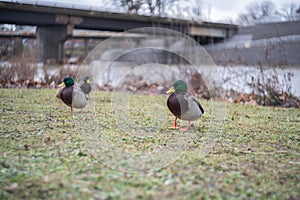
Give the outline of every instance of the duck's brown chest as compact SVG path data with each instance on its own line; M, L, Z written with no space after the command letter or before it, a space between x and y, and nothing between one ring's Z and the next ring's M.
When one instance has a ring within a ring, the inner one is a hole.
M167 106L174 116L180 119L181 119L182 114L188 109L188 102L184 99L184 95L182 94L178 94L174 93L170 95L167 101Z
M61 95L60 96L62 101L67 105L71 107L72 105L72 100L73 96L72 98L73 92L73 86L69 86L71 87L66 87L61 91Z

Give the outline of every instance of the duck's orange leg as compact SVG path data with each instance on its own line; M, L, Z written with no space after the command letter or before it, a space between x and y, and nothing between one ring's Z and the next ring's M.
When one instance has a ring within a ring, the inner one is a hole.
M176 120L177 122L177 118L176 116L173 124L171 127L168 128L173 129L179 129L181 127L178 126Z
M191 121L189 119L187 126L183 128L180 128L181 131L185 131L189 130L189 129L191 125Z

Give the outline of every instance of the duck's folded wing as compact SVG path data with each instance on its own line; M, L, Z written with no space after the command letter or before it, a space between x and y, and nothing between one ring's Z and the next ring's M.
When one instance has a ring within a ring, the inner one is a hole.
M193 96L190 96L190 97L193 101L194 102L198 105L200 109L202 114L204 114L204 110L202 106L200 104L197 98Z
M79 81L77 86L80 87L84 84L84 81L80 80L82 81Z
M74 87L73 92L73 99L72 106L75 108L81 108L85 107L87 103L87 99L84 93L80 88L76 87Z

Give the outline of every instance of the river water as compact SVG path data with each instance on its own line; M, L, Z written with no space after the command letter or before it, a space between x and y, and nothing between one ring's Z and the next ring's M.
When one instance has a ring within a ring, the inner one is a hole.
M300 96L300 66L289 67L281 68L264 68L261 72L261 68L252 66L242 66L226 67L218 66L218 69L222 75L223 79L223 87L226 89L231 89L242 92L249 93L252 91L251 85L257 84L259 80L261 84L266 83L272 84L280 90L284 91L288 91L292 94L297 95L295 96Z
M101 86L106 83L114 87L124 84L125 82L139 80L143 79L152 82L168 82L168 80L181 79L187 79L188 73L191 69L195 69L200 72L207 83L216 82L222 87L227 90L232 89L239 92L249 93L252 91L251 84L257 83L258 81L263 84L271 80L271 81L276 82L276 86L279 90L288 91L297 96L300 96L300 66L287 66L283 68L268 68L264 67L262 71L260 67L254 66L203 66L199 67L187 66L170 66L159 64L146 64L138 66L123 62L110 65L104 62L95 61L88 65L76 66L78 65L65 65L62 67L71 70L78 70L77 79L89 75L94 82ZM37 81L41 81L45 75L45 71L41 64L38 64L34 79ZM50 76L58 75L62 66L52 66L47 68L47 74ZM7 66L7 62L6 64L1 63L1 67Z
M90 74L99 85L107 83L114 87L125 84L127 82L140 80L142 79L151 82L166 83L170 84L168 80L184 79L187 80L190 73L194 69L201 73L201 74L208 85L215 84L227 90L231 89L240 92L250 93L253 89L252 87L259 84L269 84L281 91L285 91L297 96L300 96L300 66L277 68L270 68L264 67L260 68L255 66L235 66L231 67L227 66L203 66L199 67L189 66L170 66L154 63L156 64L147 64L136 66L126 63L119 63L109 66L105 63L96 62L96 63L91 64L91 68L96 69ZM101 68L98 66L108 66Z

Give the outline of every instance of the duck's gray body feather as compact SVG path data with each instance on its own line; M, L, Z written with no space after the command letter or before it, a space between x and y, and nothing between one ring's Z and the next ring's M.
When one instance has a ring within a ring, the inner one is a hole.
M187 103L188 108L183 110L182 108L181 113L181 119L184 120L196 120L200 118L203 115L204 111L200 104L199 103L196 97L193 96L185 93L184 98Z
M75 86L73 89L73 93L72 106L74 108L84 108L87 104L87 99L84 93L81 88Z

